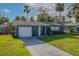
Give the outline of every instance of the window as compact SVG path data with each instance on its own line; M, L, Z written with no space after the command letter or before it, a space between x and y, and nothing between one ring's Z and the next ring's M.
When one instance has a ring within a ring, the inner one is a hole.
M57 31L61 28L58 26L52 26L51 29L53 31Z

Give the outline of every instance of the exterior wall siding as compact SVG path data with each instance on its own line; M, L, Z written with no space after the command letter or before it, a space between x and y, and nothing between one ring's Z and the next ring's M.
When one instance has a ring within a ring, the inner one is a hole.
M19 26L18 26L14 29L17 29L15 31L16 37L19 37Z
M40 28L37 26L32 26L32 36L38 36L39 34L38 30L39 31L38 29Z
M64 27L62 26L60 26L60 32L63 33L64 33Z
M45 26L41 26L41 35L45 35Z
M64 31L66 27L73 28L75 32L76 31L79 32L79 24L76 28L76 26L69 26L57 25L54 25L50 26L52 32L50 33L64 33ZM38 32L37 36L44 35L49 34L47 33L48 27L49 26L36 26L37 27L38 27L37 31L35 28L34 34L36 32ZM15 30L15 34L18 38L19 36L19 29L18 31L19 27L35 27L35 26L20 26L16 26L14 30ZM53 31L53 27L54 28L57 27L55 31L55 28ZM34 28L32 28L32 29L33 29ZM43 34L42 33L43 31Z
M32 37L33 35L33 34L34 33L37 32L38 32L36 36L38 36L42 35L41 32L42 34L42 30L41 28L43 27L40 26L29 26L32 27ZM15 32L16 37L19 37L19 27L30 27L28 26L16 26L14 30ZM44 35L47 34L47 27L43 26L45 28L43 30L44 30L46 31L43 31L44 33ZM39 28L38 29L34 29L34 28L35 27ZM34 30L36 30L34 32L33 31Z
M52 27L51 25L51 30L53 34L62 33L63 31L63 27L61 26L56 25L56 27L54 24ZM54 30L54 28L55 28L55 29Z

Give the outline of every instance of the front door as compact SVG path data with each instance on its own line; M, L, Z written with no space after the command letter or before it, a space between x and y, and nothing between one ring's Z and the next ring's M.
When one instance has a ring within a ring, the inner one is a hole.
M45 26L42 26L41 29L41 35L45 35Z

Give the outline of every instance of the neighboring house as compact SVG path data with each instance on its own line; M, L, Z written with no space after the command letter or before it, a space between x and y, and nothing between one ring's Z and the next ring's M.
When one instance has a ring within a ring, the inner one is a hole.
M12 23L14 29L12 30L16 33L14 35L17 37L30 37L35 36L46 35L47 33L47 28L49 25L45 23L39 22L33 22L20 20L13 20Z
M73 32L79 32L79 23L67 23L63 24L63 26L64 32L68 33Z
M7 25L3 24L0 24L0 34L7 34Z
M79 32L79 23L65 23L61 24L49 22L46 24L50 24L50 28L52 33L53 34L66 33L75 32Z

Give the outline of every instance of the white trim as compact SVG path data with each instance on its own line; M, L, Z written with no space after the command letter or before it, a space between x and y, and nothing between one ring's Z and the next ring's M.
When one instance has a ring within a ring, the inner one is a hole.
M46 34L46 26L45 28L45 36Z
M41 27L38 27L38 34L40 37L41 33Z

